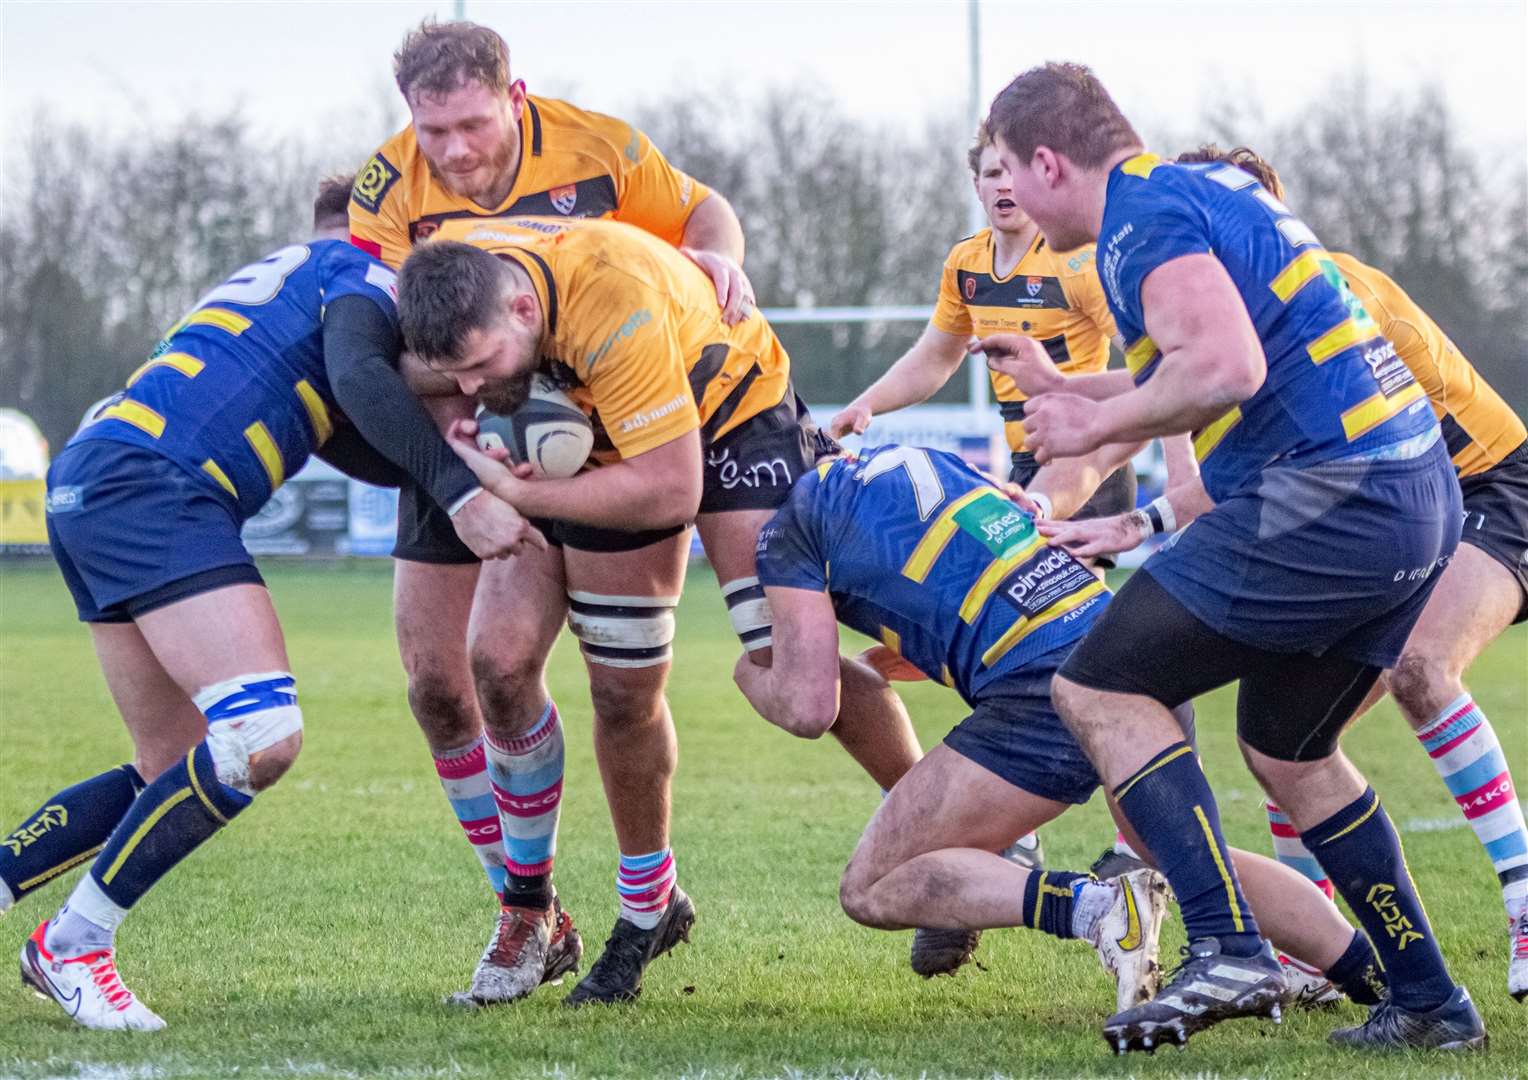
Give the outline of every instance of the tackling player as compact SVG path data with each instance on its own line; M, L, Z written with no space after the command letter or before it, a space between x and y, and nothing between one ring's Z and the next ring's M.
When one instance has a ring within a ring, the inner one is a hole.
M1090 941L1118 980L1118 1008L1128 1009L1156 989L1154 951L1166 898L1160 875L1143 868L1102 884L1072 871L1030 870L991 852L1090 798L1100 778L1050 704L1050 681L1071 647L1103 611L1110 594L1085 566L1038 535L1032 517L953 454L896 445L822 463L797 483L789 500L759 534L758 571L773 611L776 630L772 667L765 669L740 658L734 678L760 715L799 737L817 738L835 721L839 692L835 653L839 622L882 642L885 648L958 692L974 711L894 787L867 829L841 880L844 911L863 924L888 929L924 926L956 928L1027 927ZM1373 949L1300 874L1262 857L1239 852L1234 856L1286 948L1333 972L1333 977L1362 998Z
M457 421L453 444L490 491L535 519L555 518L554 532L565 537L565 587L573 602L569 623L582 642L597 710L612 707L667 717L663 696L675 606L686 567L685 524L694 520L747 651L770 647L769 617L753 569L757 530L787 495L791 482L835 445L820 435L791 387L788 355L758 312L729 327L706 276L692 261L648 233L616 221L507 218L449 222L407 259L401 277L400 308L408 346L424 363L410 369L418 392L470 394L502 412L521 399L538 368L566 387L594 423L597 467L566 480L532 479L477 451L471 421ZM691 918L688 899L672 889L652 930L619 924L604 954L568 999L574 1004L635 998L644 966L685 934ZM599 759L614 809L616 793L643 795L665 811L674 751L670 741L661 772L611 746ZM872 704L910 729L904 710L872 671L844 662L872 694ZM867 715L869 730L886 731L885 715ZM592 544L588 536L625 538Z
M1465 523L1461 545L1445 569L1397 661L1354 715L1359 715L1389 689L1490 857L1501 887L1509 921L1509 993L1520 1001L1528 994L1528 833L1497 734L1461 681L1465 669L1510 625L1528 618L1528 568L1521 556L1528 548L1528 433L1520 419L1479 375L1439 326L1387 276L1347 254L1332 252L1331 264L1427 393L1463 489ZM1042 530L1073 550L1127 549L1156 529L1145 514L1084 525L1043 525ZM1209 145L1177 157L1180 163L1223 163L1246 171L1277 199L1285 197L1278 175L1268 163L1245 147L1227 151ZM1268 810L1279 858L1321 882L1324 874L1273 804ZM1213 505L1193 487L1171 493L1176 521L1180 526Z
M61 912L38 926L21 951L22 980L88 1028L156 1030L165 1023L126 988L115 967L114 933L129 911L160 878L228 823L288 770L300 749L303 721L281 631L261 576L240 538L240 528L315 451L372 482L399 482L401 471L369 450L337 410L397 446L387 429L431 432L432 423L390 366L398 351L393 272L345 242L348 180L324 186L315 209L316 239L292 245L238 271L204 296L128 379L127 388L100 405L54 461L48 475L47 524L52 551L99 656L105 681L134 743L134 760L55 794L0 846L0 908L95 855ZM501 535L501 555L541 540L523 519L490 499L483 522ZM437 497L450 498L460 475L448 460L434 462L399 459Z
M1039 461L1085 453L1098 446L1192 429L1212 510L1146 563L1065 662L1055 681L1054 700L1174 887L1191 943L1185 966L1156 999L1109 1019L1103 1034L1120 1051L1178 1039L1225 1019L1265 1012L1285 983L1228 863L1213 795L1195 757L1170 720L1169 709L1209 689L1239 680L1238 736L1250 769L1290 818L1376 944L1390 991L1363 1026L1332 1033L1335 1041L1353 1046L1479 1047L1485 1030L1467 992L1452 981L1401 854L1398 838L1376 795L1338 749L1339 732L1385 668L1393 665L1458 537L1460 495L1425 394L1342 282L1325 276L1318 239L1285 206L1239 169L1172 165L1151 154L1089 70L1053 63L1018 76L994 101L989 120L1021 206L1059 248L1099 239L1100 276L1127 346L1128 371L1078 377L1085 392L1040 394L1026 406L1025 429Z
M544 663L568 609L563 536L553 532L551 549L488 562L481 532L457 538L461 503L441 502L406 484L400 494L395 564L395 623L412 712L421 727L449 801L500 902L498 921L467 991L452 1000L477 1005L514 1000L579 964L583 946L551 883L562 782L563 732L544 680ZM644 135L624 122L534 95L511 76L507 46L495 31L468 22L425 22L407 37L393 57L396 82L410 110L411 123L376 151L358 177L350 206L352 242L394 266L447 221L529 213L582 217L614 216L684 249L709 275L729 319L737 320L754 300L740 267L744 237L727 201L670 165ZM614 651L585 652L605 669L594 696L596 746L622 858L617 875L621 927L652 937L676 879L668 838L669 780L676 736L666 707L649 693L627 694L625 683L649 683L668 655L667 623L677 596L652 594L651 628L621 638ZM685 539L676 527L640 536L585 530L573 538L581 550L622 552L661 543L659 559L672 568L684 559ZM589 612L618 607L629 591L615 573L609 582L575 599L575 626L632 627ZM456 415L470 415L470 402L455 401Z

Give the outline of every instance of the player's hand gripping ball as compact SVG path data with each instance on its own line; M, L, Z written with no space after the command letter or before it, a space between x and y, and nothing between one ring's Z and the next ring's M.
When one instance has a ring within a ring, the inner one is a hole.
M593 431L589 420L568 396L538 374L534 378L528 399L509 416L499 415L479 405L475 417L478 425L477 444L483 451L505 448L513 462L530 464L539 478L560 479L574 476L587 462L593 445Z

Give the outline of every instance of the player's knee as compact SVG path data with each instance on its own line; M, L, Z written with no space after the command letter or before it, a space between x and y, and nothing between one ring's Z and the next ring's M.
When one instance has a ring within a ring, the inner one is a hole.
M851 860L841 878L839 888L839 900L841 908L850 919L862 925L879 928L878 914L872 893L873 882L861 868L859 860Z
M192 699L208 720L206 740L219 782L248 797L271 785L293 764L300 748L303 723L293 678L289 672L267 672L236 677L204 688Z
M477 701L482 711L484 725L496 735L513 738L534 724L539 716L539 710L528 710L527 703L538 705L544 700L543 681L544 664L540 657L495 655L485 652L473 652L471 663Z
M1407 650L1386 677L1388 688L1398 704L1409 716L1429 718L1459 695L1457 679L1446 658L1428 655L1424 652Z
M630 673L591 670L590 691L592 710L598 724L605 729L632 729L661 722L666 714L661 673L645 668L639 678Z
M409 673L407 695L410 709L431 746L460 746L475 736L478 728L477 705L471 688L436 671L420 670Z
M728 611L729 619L745 650L751 652L772 647L772 615L763 587L755 575L730 581L722 584L722 592Z
M678 597L646 597L606 595L569 590L568 626L580 643L582 652L593 673L597 667L621 671L638 671L667 666L671 658L671 646L675 631L675 609Z
M249 769L250 787L257 791L263 791L277 782L295 763L302 745L302 736L300 731L283 739L264 750L251 755Z

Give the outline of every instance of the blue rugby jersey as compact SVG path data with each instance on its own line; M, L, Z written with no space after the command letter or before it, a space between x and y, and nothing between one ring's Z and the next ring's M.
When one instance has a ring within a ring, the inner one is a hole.
M344 295L368 296L396 323L396 277L392 270L344 241L319 240L286 247L236 272L206 295L167 333L146 362L129 377L126 388L105 403L71 441L110 440L145 447L171 459L234 499L240 521L253 516L287 477L297 471L332 432L336 407L324 366L323 317L325 305Z
M1178 166L1144 153L1116 166L1110 173L1098 251L1099 270L1109 304L1126 344L1126 364L1139 386L1153 375L1162 356L1146 332L1140 293L1143 280L1157 266L1187 254L1211 253L1221 262L1241 295L1264 348L1268 376L1257 393L1193 436L1207 492L1219 502L1243 487L1273 462L1297 466L1371 452L1426 433L1435 423L1423 389L1366 312L1313 232L1243 170L1224 164Z
M911 447L882 446L824 463L797 481L787 502L759 534L757 574L762 584L829 592L839 621L886 644L925 674L956 689L969 702L993 680L1081 637L1107 601L1107 588L1066 551L1048 546L1030 517L954 454Z

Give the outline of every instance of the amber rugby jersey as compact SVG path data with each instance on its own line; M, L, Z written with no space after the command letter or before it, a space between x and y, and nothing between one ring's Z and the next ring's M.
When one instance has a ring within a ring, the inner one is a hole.
M514 261L526 271L541 301L546 323L541 347L543 363L596 423L595 459L632 458L700 427L704 444L711 443L749 419L783 403L794 409L788 355L757 309L734 327L724 324L710 277L678 250L645 231L616 221L529 218L444 221L433 238L462 241Z
M1524 422L1478 373L1438 325L1389 277L1389 276L1345 253L1330 254L1355 296L1391 343L1426 393L1439 420L1453 464L1461 477L1474 475L1491 468L1528 440Z
M1065 254L1054 253L1040 235L1010 273L1000 277L995 270L995 248L991 229L985 229L955 244L945 262L932 325L942 332L962 336L1014 332L1038 339L1064 374L1080 374L1101 371L1108 365L1110 339L1117 333L1094 266L1094 248L1090 245ZM1004 421L1007 440L1014 452L1023 449L1022 403L1025 398L1008 376L992 372L992 384Z
M498 207L487 210L467 198L454 195L434 180L416 141L412 123L382 146L357 175L349 209L352 242L397 269L414 243L427 238L447 220L530 214L575 217L612 217L639 227L673 245L679 245L691 211L711 193L708 188L671 166L643 133L622 121L556 100L529 96L521 117L521 162L512 190Z

